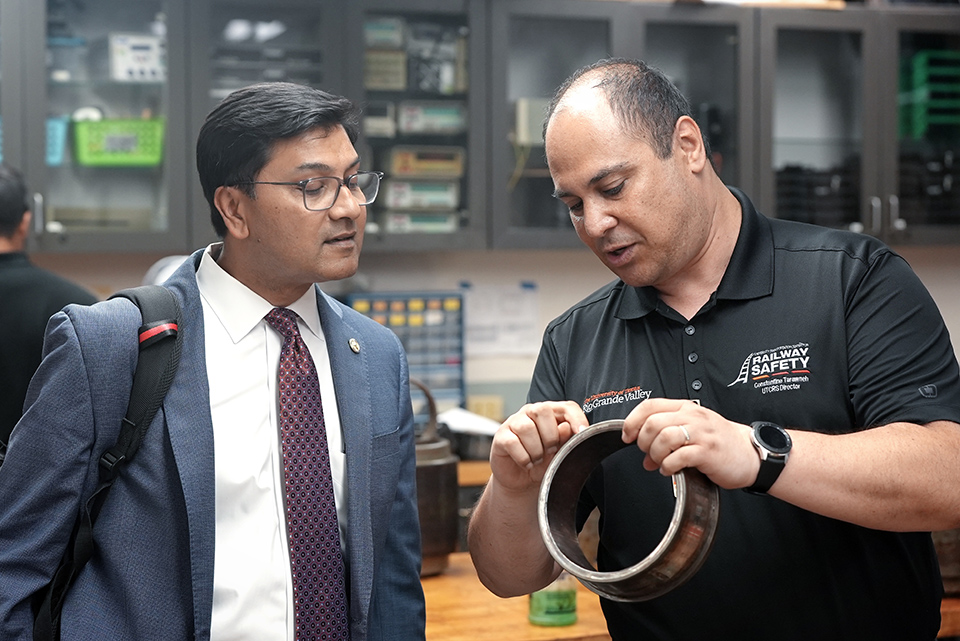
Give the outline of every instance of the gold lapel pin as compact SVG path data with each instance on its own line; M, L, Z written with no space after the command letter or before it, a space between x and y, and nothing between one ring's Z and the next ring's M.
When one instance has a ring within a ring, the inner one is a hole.
M360 353L360 345L358 341L354 338L350 338L348 342L350 349L355 353Z

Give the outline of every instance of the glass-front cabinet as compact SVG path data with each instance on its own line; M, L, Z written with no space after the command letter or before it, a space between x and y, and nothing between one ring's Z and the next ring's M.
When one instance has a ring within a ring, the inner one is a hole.
M10 60L6 50L11 47L17 48L20 46L15 35L20 31L13 22L16 16L10 4L0 2L0 161L10 157L11 149L16 148L16 157L19 158L20 148L20 141L18 136L13 137L17 139L11 144L9 131L5 139L2 132L3 117L5 113L9 118L10 112L7 103L15 94L13 84L17 85L16 90L20 91L19 78L15 81L11 78L13 70L9 63L4 67L4 62ZM19 105L14 105L15 109L19 109Z
M350 3L348 28L354 36L346 49L348 61L347 95L363 107L360 153L366 168L384 172L384 180L376 202L369 206L364 251L381 251L482 248L486 246L485 131L484 104L486 76L481 50L486 35L482 0L360 0Z
M874 105L879 94L879 76L869 70L878 53L875 13L858 10L806 12L761 9L760 80L763 99L760 122L760 209L770 216L859 231L871 231L874 215L871 204L878 187L880 115Z
M492 243L496 247L575 247L581 245L570 223L568 211L562 202L552 197L553 187L545 161L542 133L542 125L550 98L565 78L579 67L616 54L628 55L627 47L638 55L641 49L630 45L625 33L627 14L624 2L569 2L564 0L548 3L524 0L491 0L491 36L488 46L491 68L490 114Z
M749 166L753 132L751 117L753 13L738 7L610 2L538 2L531 0L492 0L489 54L491 62L491 212L494 247L552 248L581 246L562 203L552 197L553 187L544 157L542 125L550 97L567 76L580 67L611 56L643 59L669 76L691 101L696 119L712 144L712 160L724 180L748 190L752 187L752 173L743 169Z
M185 231L184 117L187 106L184 82L186 63L182 29L184 0L98 0L94 2L40 0L18 3L20 32L19 53L22 106L16 120L4 118L3 126L20 127L27 142L11 161L20 165L32 190L36 249L47 251L146 251L181 248Z
M753 96L756 88L754 68L754 24L755 12L736 7L709 5L704 6L677 4L661 6L644 6L644 60L665 73L680 89L692 104L695 118L709 144L713 166L725 184L738 187L750 195L755 191L754 174L748 169L755 164L753 153L756 138Z
M188 8L189 40L193 58L190 81L192 96L189 136L191 201L193 215L190 222L190 246L202 246L215 239L208 206L203 197L192 158L196 136L208 113L227 95L234 90L259 82L284 81L307 85L339 94L344 93L343 79L345 30L343 13L338 3L303 0L191 0Z
M930 8L905 12L890 7L882 16L882 40L888 43L882 53L881 68L897 72L884 74L884 107L883 148L880 183L883 187L873 196L879 227L891 244L960 242L960 13L955 9L947 10Z
M232 90L255 82L289 80L347 95L362 107L360 151L364 168L383 171L386 177L376 203L369 207L365 252L581 247L564 206L552 196L541 131L547 103L558 85L577 68L609 56L640 58L665 72L687 96L712 149L711 160L725 183L743 188L765 214L873 234L892 244L960 242L960 12L955 6L873 0L834 10L757 7L748 4L571 0L0 0L0 155L22 170L34 194L32 251L181 253L215 239L193 162L196 136L209 110Z
M815 12L763 9L760 18L761 148L759 165L762 209L768 215L857 231L880 237L890 244L960 242L960 190L954 186L960 172L960 14L956 8L894 7Z

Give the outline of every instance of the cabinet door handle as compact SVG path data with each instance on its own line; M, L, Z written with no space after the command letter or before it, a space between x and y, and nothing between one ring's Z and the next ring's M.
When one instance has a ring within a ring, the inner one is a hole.
M907 228L907 222L899 216L899 199L897 195L890 195L888 198L890 223L891 228L895 230L902 231Z
M50 220L48 223L45 219L44 197L41 193L37 192L33 194L33 205L32 210L34 230L37 235L41 235L45 233L56 234L63 234L65 230L62 222Z
M882 227L882 199L876 196L870 197L871 215L871 233L874 235L879 235Z
M44 199L42 193L36 192L32 196L33 204L31 209L34 231L37 235L44 233Z

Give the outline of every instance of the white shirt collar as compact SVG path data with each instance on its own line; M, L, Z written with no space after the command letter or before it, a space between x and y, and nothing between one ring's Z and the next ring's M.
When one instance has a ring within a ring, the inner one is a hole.
M197 280L200 293L227 332L233 342L237 343L262 321L274 306L229 274L218 265L213 255L219 253L220 243L215 243L208 246L204 252L197 273ZM287 307L299 315L305 326L320 340L324 340L317 304L316 288L311 286L304 295Z

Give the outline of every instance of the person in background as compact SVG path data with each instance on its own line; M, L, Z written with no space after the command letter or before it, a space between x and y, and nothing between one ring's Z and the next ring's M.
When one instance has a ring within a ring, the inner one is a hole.
M930 640L938 637L942 585L930 531L960 526L960 373L946 328L932 299L905 261L873 237L763 217L742 191L724 185L709 162L709 150L687 102L663 74L639 61L612 58L579 70L558 89L545 123L545 150L557 197L567 206L578 236L618 278L547 325L526 404L504 422L492 441L492 477L476 506L469 528L469 548L483 584L500 596L522 595L544 587L560 573L538 533L537 503L540 480L559 447L590 423L623 418L622 440L635 446L605 460L584 487L577 516L583 520L595 506L600 510L599 570L611 572L641 561L662 538L676 502L664 477L696 467L721 488L719 524L710 556L689 582L656 599L629 603L600 599L613 640Z
M45 329L50 317L69 303L88 305L98 302L98 298L85 289L57 275L32 264L25 250L31 226L32 214L27 205L27 188L20 172L10 165L0 162L0 380L4 381L0 387L0 464L3 459L3 451L12 430L21 416L29 382L40 363Z
M408 641L424 638L425 608L419 576L421 555L415 484L415 437L406 358L396 334L327 296L315 283L348 277L357 270L368 206L378 193L380 173L360 171L358 109L345 98L291 83L265 83L235 91L210 113L197 136L197 167L214 228L222 240L194 253L163 283L178 297L182 310L180 365L159 413L104 503L94 530L96 551L65 598L62 625L64 639L179 639ZM13 436L0 480L0 637L7 641L31 640L33 596L48 582L67 543L76 514L96 484L98 456L115 442L130 390L140 316L136 307L119 298L85 308L71 306L51 320L44 361L37 372L26 412Z

